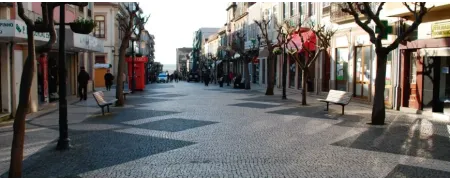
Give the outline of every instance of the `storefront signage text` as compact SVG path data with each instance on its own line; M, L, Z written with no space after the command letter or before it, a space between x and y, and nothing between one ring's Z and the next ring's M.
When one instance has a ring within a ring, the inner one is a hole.
M14 37L27 39L27 28L26 24L22 21L18 20L0 20L0 36L5 37ZM50 33L46 33L34 32L35 40L46 41L48 41L50 37Z
M436 23L432 25L432 27L431 34L432 38L439 38L446 37L450 37L450 22L445 22L441 23Z

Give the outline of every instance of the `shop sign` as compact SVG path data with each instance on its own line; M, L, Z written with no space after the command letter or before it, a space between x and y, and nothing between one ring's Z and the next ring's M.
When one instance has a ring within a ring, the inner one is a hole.
M437 23L432 24L431 30L431 34L432 38L439 38L446 37L450 37L450 20L449 22L445 22Z
M74 33L73 34L74 47L80 48L93 51L99 52L103 52L104 50L104 45L102 41L95 37L89 35Z
M20 38L27 39L27 27L25 23L25 22L18 20L0 20L0 37L15 37ZM43 41L47 41L50 39L50 35L48 32L44 33L38 32L34 32L35 41L36 40Z

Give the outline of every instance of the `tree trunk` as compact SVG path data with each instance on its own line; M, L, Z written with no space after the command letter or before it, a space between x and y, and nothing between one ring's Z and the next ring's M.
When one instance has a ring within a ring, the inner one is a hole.
M287 99L286 95L286 91L287 77L286 78L287 74L287 53L286 53L284 54L283 55L283 62L282 75L283 73L282 78L282 89L283 87L282 94L282 99Z
M383 52L377 52L377 64L375 84L375 93L373 106L372 113L372 124L375 125L383 125L385 122L385 110L384 97L385 83L386 69L387 53Z
M126 40L124 39L120 47L119 52L118 72L116 82L116 97L117 101L116 102L116 106L123 106L124 104L124 99L123 95L124 85L122 78L123 78L124 71L125 65L126 67L125 60L126 48L127 48L125 44L126 42L128 45L128 41L124 42Z
M250 63L246 58L244 61L244 71L245 85L245 89L249 89L247 90L251 89L250 82L249 66L247 65Z
M275 78L274 73L274 61L273 59L274 57L270 51L269 50L269 55L267 59L268 79L267 77L267 87L265 95L274 95L274 82Z
M302 70L302 105L307 105L306 95L307 91L307 85L306 81L307 83L308 73L305 71L307 70Z
M20 86L19 97L19 102L14 121L13 130L13 140L11 150L11 160L9 174L9 178L17 178L22 177L22 170L23 152L24 144L25 126L25 122L26 114L29 110L30 98L31 87L34 74L35 60L35 54L34 31L29 27L27 28L28 46L28 56L24 63Z

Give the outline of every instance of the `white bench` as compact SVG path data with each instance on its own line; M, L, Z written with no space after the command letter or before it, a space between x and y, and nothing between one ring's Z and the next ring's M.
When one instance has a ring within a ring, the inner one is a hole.
M109 101L105 101L103 92L99 91L98 92L94 92L93 94L94 98L96 101L98 105L102 110L102 115L104 115L104 108L106 105L108 112L110 112L109 107L111 105L117 101L117 99L114 99Z
M124 90L123 92L124 100L126 100L126 95L130 94L131 92L132 91L128 91Z
M327 106L326 111L328 111L329 107L329 103L337 104L342 106L342 114L344 114L344 106L348 104L349 104L350 101L353 95L352 93L343 91L335 90L330 90L326 99L318 99L319 101L327 103Z

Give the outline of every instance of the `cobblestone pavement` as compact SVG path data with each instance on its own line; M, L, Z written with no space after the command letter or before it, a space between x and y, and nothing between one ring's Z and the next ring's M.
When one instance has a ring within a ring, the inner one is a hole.
M91 95L87 101L74 103L69 106L69 133L73 147L68 151L60 152L55 150L58 133L58 112L53 112L27 121L24 164L24 177L31 177L450 177L450 158L449 123L430 120L420 116L404 114L399 112L388 112L387 126L369 126L370 109L353 102L346 108L345 115L340 115L340 106L330 106L330 113L323 111L325 105L310 98L308 107L299 106L298 94L292 93L288 94L289 101L281 101L280 94L270 97L264 95L264 89L257 86L250 90L235 90L225 85L222 89L217 84L206 87L199 83L180 82L167 84L151 84L143 91L127 96L126 107L115 107L104 117ZM0 170L5 178L9 167L10 149L12 139L12 127L1 127L0 132ZM114 91L105 92L106 99L114 98Z

